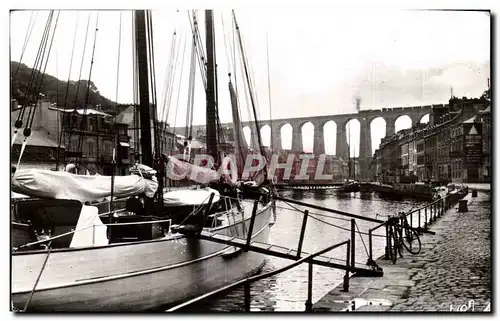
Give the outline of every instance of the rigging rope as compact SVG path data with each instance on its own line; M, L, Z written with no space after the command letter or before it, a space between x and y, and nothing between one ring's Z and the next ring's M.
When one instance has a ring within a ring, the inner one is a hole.
M225 50L225 54L227 63L228 75L230 82L231 80L231 67L234 62L230 61L229 54L229 53L231 50L230 45L228 42L225 28L224 24L224 20L221 12L221 18L223 34L224 38Z
M327 217L333 219L337 219L351 222L351 219L347 219L339 218L328 215L313 212L309 212L311 214L310 216L319 221L327 225L348 231L352 230L349 228L342 227L338 225L333 224L320 219L316 217L314 217L314 215ZM283 201L283 202L291 207L295 210L299 212L303 213L306 212L299 209L295 206L285 201ZM361 236L361 234L365 235L369 235L370 234L364 232L360 232L358 226L358 231ZM380 235L372 234L372 236L381 237L387 237L384 235Z
M160 157L161 148L160 147L160 134L158 130L157 104L156 81L155 70L154 53L153 32L152 17L152 13L149 9L146 13L146 21L148 32L149 59L151 92L152 96L152 108L153 122L154 142L156 157Z
M194 99L196 72L195 66L196 62L196 42L193 35L193 40L191 52L190 69L188 88L188 97L186 119L186 126L185 137L188 141L192 141L192 127L193 117L194 103ZM187 147L186 140L184 146Z
M26 32L24 43L22 49L20 58L16 69L12 78L12 89L13 91L16 85L16 81L23 57L32 32L38 16L38 10L32 25L31 23L33 15L33 12L31 13L30 18ZM16 121L14 127L14 134L12 138L11 147L13 146L18 134L18 129L22 128L22 117L24 114L24 107L19 113ZM22 112L22 116L21 115Z
M267 74L268 86L268 96L269 112L270 132L270 146L272 153L276 147L273 143L274 139L273 138L273 132L272 127L273 129L272 120L272 113L271 92L271 84L270 77L269 46L268 35L266 32L266 40L267 66L267 70L268 76Z
M87 83L87 87L85 101L83 109L83 116L80 125L80 132L78 146L78 151L81 152L82 150L82 146L85 128L87 124L87 106L89 102L90 86L91 82L91 78L93 67L95 51L97 37L99 17L99 12L97 12L95 30L94 37L93 46L90 65L89 72L89 77ZM81 161L81 155L78 159L78 163L82 162Z
M53 42L56 31L60 12L58 12L55 24L53 29L49 47L47 53L47 44L50 34L53 16L54 11L51 11L49 15L42 42L40 47L38 53L42 53L41 58L39 61L39 70L33 71L31 80L34 80L35 92L31 96L32 99L37 96L35 93L40 91L42 86ZM26 146L28 137L31 135L31 129L35 115L35 111L36 105L32 107L30 102L28 99L28 104L30 105L30 109L28 113L27 123L23 133L25 137L21 147L21 150L17 164L17 168L18 168ZM13 138L12 146L17 135L17 131ZM26 94L27 98L31 89L29 85L29 89ZM26 104L22 110L23 114L26 107ZM35 66L38 64L35 61ZM20 122L22 125L22 120Z
M184 40L183 50L181 64L181 69L179 79L179 84L178 88L176 104L174 120L173 127L173 134L175 138L175 132L179 102L180 92L182 81L182 76L184 68L184 63L185 53L187 45L187 35L185 35ZM172 140L172 145L175 144L175 139ZM170 147L173 149L174 146Z
M170 50L169 59L166 67L164 85L162 93L163 101L161 112L158 118L166 123L168 119L165 118L166 111L167 95L168 91L169 83L171 80L171 74L173 66L175 52L176 44L176 38L177 33L175 29L174 32L172 36Z
M82 72L84 60L87 44L90 22L91 17L91 13L89 13L89 15L87 23L86 31L83 48L82 57L80 65L80 67L78 79L76 93L75 97L74 106L75 111L76 111L78 98L80 86L80 84Z
M170 75L169 85L167 88L167 95L166 114L166 118L164 119L168 120L170 113L171 102L173 94L173 89L175 80L175 76L177 72L178 61L180 56L180 47L176 46L176 50L173 67L172 66L172 71ZM179 36L178 45L180 45L181 41L183 40ZM165 121L164 130L166 127L166 123Z
M115 103L115 108L116 110L114 114L113 121L113 128L116 128L116 120L118 112L118 104L119 82L120 61L121 53L121 48L122 26L122 12L120 12L119 27L118 49L117 58L117 75L116 80ZM112 222L114 207L113 201L115 180L114 180L116 168L116 150L118 146L118 137L119 133L118 130L113 138L112 161L111 185L110 206L110 224Z
M43 67L43 71L41 71L40 79L39 80L38 85L35 89L37 90L34 92L40 92L42 88L43 84L43 81L46 74L46 70L51 51L53 44L54 38L56 31L60 13L58 10L58 12L55 23L52 33L49 46L48 49L47 55L45 59L45 63ZM34 108L33 111L33 116L30 121L30 127L32 127L34 119ZM45 53L44 51L44 55L45 57ZM48 36L47 39L48 41Z
M81 59L79 72L76 91L73 107L73 113L77 114L77 105L81 79L82 72L84 60L87 44L91 15L91 13L89 13L84 41L83 48L82 57ZM73 123L73 117L69 117L69 125L70 133L68 136L68 142L66 147L66 151L70 151L72 143L72 134L74 124ZM74 151L79 151L79 139L77 147ZM67 166L67 161L66 156L64 160L64 165ZM83 122L83 118L82 120L81 122Z
M36 14L32 24L32 20L33 16L33 11L30 15L30 18L26 32L25 38L20 57L16 70L14 73L13 78L13 82L12 87L14 88L16 81L16 80L20 67L23 58L33 30L38 16L38 11L36 11Z
M71 54L69 70L68 75L68 80L66 86L65 96L64 101L64 109L66 109L68 100L68 96L69 90L72 67L74 55L74 51L76 43L76 38L78 26L79 18L79 12L77 12L77 17L76 19L73 43ZM59 167L60 156L60 152L63 138L62 138L64 130L62 129L63 124L61 124L61 128L58 136L58 145L56 161L56 171L58 171ZM63 117L63 121L64 120L66 113L65 113ZM57 107L59 110L59 105Z
M52 21L53 11L51 11L48 16L47 20L40 44L37 53L34 64L32 70L31 76L24 96L24 105L19 114L15 126L18 129L22 127L22 122L26 109L29 108L28 115L27 125L28 126L31 115L34 110L32 103L33 97L38 95L32 92L35 80L41 71L42 58L43 58L42 54L45 50L46 46L51 23ZM25 128L24 132L24 136L27 137L30 135L31 131Z
M261 155L265 155L265 151L263 147L260 131L259 132L260 127L256 109L256 103L253 94L254 93L247 65L240 31L239 32L239 27L237 23L235 14L233 9L232 13L238 37L239 42L240 52L243 62L245 75L246 77L248 88L250 88L250 93L249 93L252 104L253 113L255 125L256 125L257 131L256 130L257 136L258 144L260 148ZM267 173L265 170L263 173L265 178L267 178Z

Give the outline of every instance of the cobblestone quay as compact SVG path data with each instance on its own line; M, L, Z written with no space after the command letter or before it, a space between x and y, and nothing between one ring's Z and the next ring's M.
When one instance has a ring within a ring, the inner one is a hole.
M464 199L468 200L468 212L459 213L456 206L445 213L437 222L430 226L430 230L436 232L436 235L425 234L421 236L422 244L422 252L415 256L405 251L394 266L389 260L376 260L384 269L384 276L379 278L351 277L349 292L342 292L342 286L337 287L313 305L313 311L352 311L354 302L354 311L412 311L443 312L458 311L481 312L490 310L491 290L491 213L490 192L478 192L478 196L473 198L470 192Z

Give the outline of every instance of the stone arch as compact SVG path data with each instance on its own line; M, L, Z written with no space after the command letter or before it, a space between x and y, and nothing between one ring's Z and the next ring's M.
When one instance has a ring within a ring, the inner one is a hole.
M268 125L266 124L260 127L260 133L262 141L263 146L267 146L267 147L271 146L271 127Z
M300 124L299 125L301 136L302 147L302 151L309 153L310 151L312 154L314 147L314 132L316 129L314 125L311 121L307 121Z
M337 138L337 124L334 120L329 120L325 122L324 122L320 128L322 129L323 133L324 144L325 154L332 155L336 155L336 152Z
M349 157L358 157L359 153L360 143L360 129L361 123L358 118L352 117L353 118L348 118L345 124L346 132L347 143L349 147Z
M292 148L293 128L291 124L289 123L283 123L278 126L278 132L280 133L281 143L282 149L289 150L293 149Z
M394 123L396 133L401 130L411 128L413 125L413 121L411 117L410 116L406 114L402 114L402 115L397 116Z
M249 147L251 144L251 130L250 126L244 126L243 129L243 133L246 141Z
M371 150L372 156L375 151L380 146L381 140L381 139L385 137L387 133L387 120L382 116L377 116L370 120L369 123L371 135L371 142L372 152Z
M430 115L430 113L426 113L426 114L420 116L422 117L419 117L419 123L429 123Z

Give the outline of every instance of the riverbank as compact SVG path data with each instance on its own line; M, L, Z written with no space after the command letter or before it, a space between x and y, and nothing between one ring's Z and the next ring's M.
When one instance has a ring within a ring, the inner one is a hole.
M350 279L349 292L342 292L342 285L338 286L313 305L313 311L354 311L358 312L375 311L447 311L461 309L463 304L471 311L479 312L488 308L491 297L491 206L490 193L478 190L478 197L473 198L471 192L464 198L468 203L468 212L462 213L457 212L458 204L449 210L429 228L435 235L425 234L421 236L423 250L416 256L405 251L394 266L389 260L378 259L377 263L384 269L384 276L379 278L355 277Z

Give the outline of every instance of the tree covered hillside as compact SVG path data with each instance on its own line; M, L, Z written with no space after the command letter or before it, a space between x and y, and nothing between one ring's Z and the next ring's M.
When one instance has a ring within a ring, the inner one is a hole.
M43 83L38 91L32 84L31 93L36 90L44 95L46 99L56 104L61 108L69 109L76 108L83 108L87 98L87 88L89 84L88 80L70 81L68 88L67 81L59 80L53 76L46 74L43 77ZM11 62L11 73L10 77L11 91L11 98L17 100L20 105L28 103L27 99L30 99L31 95L27 96L28 89L33 73L33 69L23 64L16 62ZM115 102L102 96L94 83L90 81L88 100L88 104L93 106L100 105L103 111L112 114L116 113ZM128 105L118 105L118 111L125 109ZM39 71L35 69L35 76L39 79ZM68 93L66 98L66 89Z

